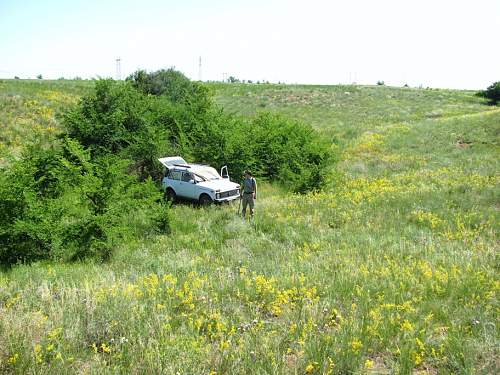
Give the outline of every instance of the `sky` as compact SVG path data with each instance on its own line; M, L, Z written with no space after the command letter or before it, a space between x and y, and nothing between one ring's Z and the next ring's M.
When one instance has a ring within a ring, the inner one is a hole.
M244 80L312 84L375 84L378 80L394 86L402 85L465 89L481 89L500 79L500 0L246 0L136 0L0 0L0 78L34 78L39 74L49 79L81 77L85 78L116 77L116 59L121 58L121 79L140 68L150 71L173 67L195 80L200 78L199 60L201 56L201 80L221 80L228 75Z

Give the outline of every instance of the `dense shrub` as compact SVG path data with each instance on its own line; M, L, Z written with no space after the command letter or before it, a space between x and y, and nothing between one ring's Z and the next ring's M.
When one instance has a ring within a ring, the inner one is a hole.
M69 135L75 138L97 155L115 154L133 160L132 170L137 171L143 180L149 177L157 179L161 174L162 167L156 160L162 156L179 154L188 160L209 164L216 167L228 165L232 177L239 178L247 167L253 170L257 176L280 182L292 191L301 192L320 188L323 183L327 164L331 161L330 148L310 126L280 116L263 113L250 120L223 112L221 108L215 105L201 84L191 82L179 72L170 70L151 73L137 71L126 83L109 80L98 81L93 93L84 98L78 107L65 117Z
M499 102L500 102L500 81L497 81L492 84L485 90L478 93L479 96L489 99L490 104L495 105Z
M90 257L103 260L109 256L116 240L125 236L136 234L130 224L127 212L134 212L135 216L145 217L149 226L161 231L168 231L168 212L166 208L158 205L161 195L151 180L141 183L132 175L127 173L128 162L113 156L104 156L99 159L91 160L90 155L77 141L66 139L46 150L36 146L27 149L22 158L14 162L9 169L0 171L0 264L9 265L18 262L26 262L41 259L74 260Z
M248 132L248 137L254 137L254 155L257 173L272 180L277 180L290 190L303 193L321 188L325 180L327 166L333 161L330 146L311 126L277 115L263 113L254 119Z

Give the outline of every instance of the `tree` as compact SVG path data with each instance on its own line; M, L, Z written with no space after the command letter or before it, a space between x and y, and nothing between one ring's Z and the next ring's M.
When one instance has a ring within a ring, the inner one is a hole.
M495 105L500 101L500 81L497 81L490 85L486 90L482 91L480 91L477 95L485 98L488 99L490 104Z
M43 78L42 74L38 74L40 75L37 75L37 79L42 80L40 79L44 79Z
M129 76L126 80L131 82L133 86L146 94L168 97L172 102L179 103L188 103L194 100L198 101L203 97L206 101L209 97L206 86L200 83L191 81L182 73L170 67L168 70L161 70L149 73L144 70L139 70Z
M137 171L141 179L160 176L162 169L156 159L172 151L170 145L179 143L179 134L176 122L173 118L173 105L165 98L146 95L135 89L130 82L122 82L111 80L98 80L96 84L94 90L82 99L79 105L65 114L65 122L69 136L76 139L85 147L89 148L95 156L111 154L118 155L133 161L133 170Z

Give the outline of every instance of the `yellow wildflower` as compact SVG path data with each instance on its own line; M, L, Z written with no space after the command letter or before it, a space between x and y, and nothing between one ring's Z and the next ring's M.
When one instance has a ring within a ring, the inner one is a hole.
M412 332L414 331L414 327L413 326L409 321L405 319L401 325L401 331L406 332Z
M306 374L310 374L314 372L315 368L315 361L314 363L310 363L306 366L305 371Z
M220 348L221 350L225 350L229 348L230 346L230 342L225 340L222 340L220 344Z
M374 366L374 361L370 359L367 359L364 364L365 369L372 369Z
M414 359L414 363L417 367L418 366L423 363L423 358L421 354L416 352L413 352L412 355Z
M101 348L104 354L105 353L110 353L111 351L111 347L106 344L107 343L103 343L101 344Z
M354 352L359 352L359 351L363 346L362 342L358 339L356 338L350 342L351 350Z
M15 365L19 357L19 354L17 353L16 352L13 356L9 357L8 362L9 364L14 365Z

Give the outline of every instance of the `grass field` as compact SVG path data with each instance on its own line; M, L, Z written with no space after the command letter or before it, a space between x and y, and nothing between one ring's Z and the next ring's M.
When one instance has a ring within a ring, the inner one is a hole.
M237 205L204 209L181 203L172 208L172 234L121 245L108 263L38 264L16 266L0 274L0 373L142 373L219 374L224 373L279 374L414 373L418 374L497 373L500 366L498 279L500 108L485 105L473 92L361 86L213 85L217 101L229 111L251 116L260 110L274 111L309 122L330 141L341 159L324 192L299 196L290 194L277 185L261 184L254 221L245 221L236 215ZM17 155L24 143L59 129L58 114L91 86L87 81L4 81L0 83L0 163L4 164L6 155Z

